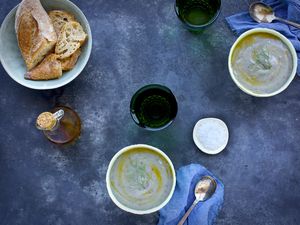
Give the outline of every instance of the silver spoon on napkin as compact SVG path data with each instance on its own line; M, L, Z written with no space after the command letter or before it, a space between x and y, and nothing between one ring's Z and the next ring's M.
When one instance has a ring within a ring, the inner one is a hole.
M193 203L183 217L179 222L177 225L183 225L186 220L196 205L201 201L201 202L205 201L211 197L214 193L217 185L215 180L211 177L209 176L205 176L200 179L200 180L196 185L194 192L196 198Z
M255 2L250 5L249 10L250 16L256 21L260 23L262 22L266 23L270 23L275 20L285 23L300 29L300 24L287 20L282 18L276 17L274 12L272 8L269 6L261 2Z

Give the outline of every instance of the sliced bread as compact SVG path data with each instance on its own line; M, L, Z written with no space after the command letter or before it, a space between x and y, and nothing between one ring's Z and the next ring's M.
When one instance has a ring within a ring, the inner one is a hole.
M87 37L87 35L84 31L82 27L78 22L72 21L71 22L67 22L61 29L55 49L55 53L58 55L59 59L64 59L69 57L80 48L81 45L83 44Z
M71 14L65 11L61 10L53 10L49 12L48 13L48 14L52 21L57 35L59 35L62 27L68 22L75 21L76 21L74 16Z
M49 54L51 55L46 56L44 60L37 66L25 74L25 78L27 79L34 80L47 80L56 79L62 76L62 67L61 63L58 59L57 60L58 56L54 54Z
M63 71L67 71L73 69L81 53L81 49L80 48L76 50L70 57L63 59L60 60L62 65L62 69Z
M55 45L57 40L57 36L50 18L42 6L39 0L23 0L19 5L16 13L15 24L15 28L19 47L22 55L26 64L28 70L30 70L43 60L45 56L53 49Z

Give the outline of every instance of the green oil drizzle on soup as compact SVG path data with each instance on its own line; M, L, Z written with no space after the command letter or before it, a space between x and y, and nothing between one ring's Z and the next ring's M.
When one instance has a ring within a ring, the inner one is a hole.
M155 151L144 148L135 148L121 154L113 164L110 175L110 181L112 192L119 202L132 209L139 210L146 210L160 205L168 196L172 188L173 182L173 176L171 168L168 162L160 155Z
M236 78L246 89L258 94L269 94L281 88L287 81L292 74L293 64L292 55L287 45L274 35L266 33L254 33L242 39L236 46L232 55L232 66L233 72Z

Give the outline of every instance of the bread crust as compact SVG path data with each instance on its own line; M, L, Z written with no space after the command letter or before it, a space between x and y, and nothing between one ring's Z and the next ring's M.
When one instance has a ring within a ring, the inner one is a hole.
M64 71L68 71L74 68L81 53L81 48L80 48L76 50L70 57L60 60L62 64L62 70Z
M39 0L23 0L18 7L16 14L15 23L15 28L17 36L18 44L25 62L28 70L30 70L43 60L43 59L54 47L57 41L57 36L50 18L44 9Z
M47 80L56 79L62 76L62 67L61 63L58 59L57 60L58 56L54 54L49 54L51 55L46 56L46 58L37 66L30 71L25 74L25 78L27 79L34 80Z

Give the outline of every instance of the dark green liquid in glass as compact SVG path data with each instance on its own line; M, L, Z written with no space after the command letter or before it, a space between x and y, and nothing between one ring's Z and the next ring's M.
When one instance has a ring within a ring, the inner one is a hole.
M220 0L176 0L176 12L181 21L189 28L193 30L196 30L211 23L216 17L219 13L220 8L221 4Z
M167 88L161 85L152 84L144 87L137 91L132 98L130 108L132 117L135 122L140 126L147 129L152 130L159 130L164 128L171 124L176 116L177 112L177 103L175 98L171 91Z
M191 8L185 9L182 16L188 23L196 25L200 25L208 23L210 21L214 14L215 13L211 12L212 11L208 9L206 10L202 8L198 8L198 7L196 8Z

